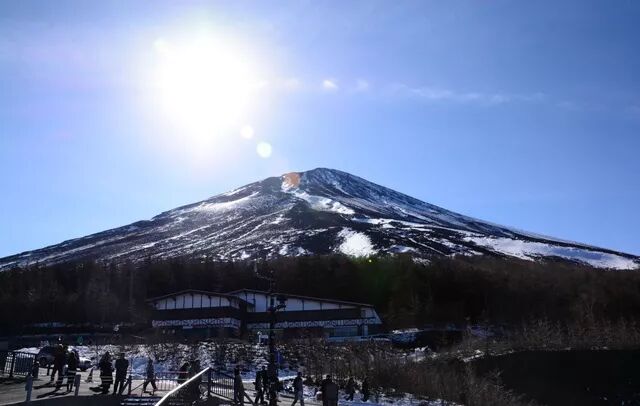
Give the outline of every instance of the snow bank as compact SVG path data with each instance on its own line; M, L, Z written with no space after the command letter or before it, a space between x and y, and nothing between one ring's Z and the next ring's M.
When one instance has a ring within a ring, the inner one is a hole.
M527 260L535 260L542 256L553 256L580 262L599 268L622 270L630 270L637 269L639 266L634 260L614 254L594 251L573 247L557 246L539 242L533 242L507 238L477 237L464 237L464 240L500 253Z
M338 237L343 239L343 241L338 248L339 251L347 255L354 256L368 256L373 255L377 252L374 248L369 238L366 234L352 230L349 228L344 228L338 233Z

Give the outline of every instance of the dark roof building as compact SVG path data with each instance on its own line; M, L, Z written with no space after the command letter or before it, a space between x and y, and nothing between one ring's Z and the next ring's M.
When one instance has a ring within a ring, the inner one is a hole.
M286 307L277 313L276 328L289 335L295 335L302 332L333 337L348 336L366 336L378 330L382 323L373 306L366 304L296 295L277 293L272 294L262 291L244 289L225 293L221 293L193 290L182 291L148 300L153 307L152 326L160 329L207 330L207 335L218 334L223 330L227 334L238 335L245 331L253 331L268 330L270 318L269 308L271 296L286 300Z

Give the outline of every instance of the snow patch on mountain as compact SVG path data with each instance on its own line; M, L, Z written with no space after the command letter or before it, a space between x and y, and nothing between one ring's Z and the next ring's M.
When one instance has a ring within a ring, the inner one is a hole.
M343 228L338 234L338 238L342 238L342 242L338 248L339 251L347 255L360 257L373 255L377 253L369 237L363 233L355 231L349 228Z
M481 237L465 237L464 240L492 250L496 252L527 260L533 261L542 257L557 257L585 263L595 267L601 268L621 270L630 270L638 268L638 264L631 259L609 253L592 251L575 247L569 247L553 245L546 243L505 238Z
M251 193L253 194L234 200L225 202L207 203L209 202L203 203L195 207L194 210L199 211L208 211L212 212L233 210L247 203L254 197L259 193L257 192Z
M310 194L306 191L302 191L297 187L297 183L292 183L291 179L288 175L282 183L282 191L290 194L309 203L310 207L315 210L333 212L341 214L350 215L355 214L355 211L340 202L327 197L318 196Z

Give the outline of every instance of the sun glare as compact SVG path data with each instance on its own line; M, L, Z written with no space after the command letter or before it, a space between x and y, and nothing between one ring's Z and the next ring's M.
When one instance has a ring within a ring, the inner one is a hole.
M211 139L232 131L236 132L246 117L254 93L259 83L255 76L249 61L234 51L231 46L215 39L207 38L184 43L174 43L159 39L153 44L158 57L158 67L155 78L163 113L178 125L180 129L195 137Z

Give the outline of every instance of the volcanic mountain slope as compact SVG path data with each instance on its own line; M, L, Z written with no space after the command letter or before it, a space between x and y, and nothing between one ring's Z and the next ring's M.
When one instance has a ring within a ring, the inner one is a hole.
M640 257L570 242L540 236L485 222L449 211L341 171L320 168L309 171L268 178L213 197L203 201L164 212L149 220L64 242L60 244L0 259L0 270L39 264L43 265L81 260L113 261L118 262L191 256L225 261L335 253L359 256L400 253L408 253L421 260L442 256L465 255L511 256L529 260L552 258L586 263L596 267L615 269L635 269L640 267Z

